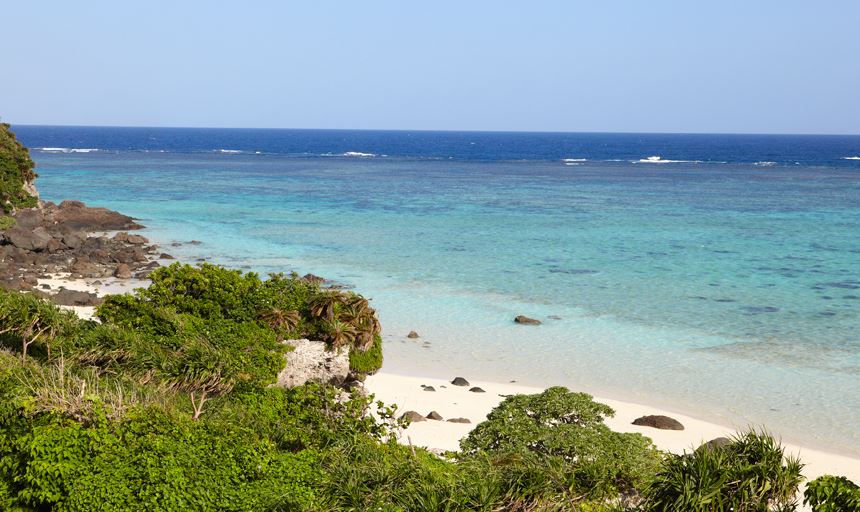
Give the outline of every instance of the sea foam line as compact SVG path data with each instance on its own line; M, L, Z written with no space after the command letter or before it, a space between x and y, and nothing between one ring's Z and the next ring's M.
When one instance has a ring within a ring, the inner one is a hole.
M845 160L860 161L860 156L850 156L846 157L843 157L840 159Z

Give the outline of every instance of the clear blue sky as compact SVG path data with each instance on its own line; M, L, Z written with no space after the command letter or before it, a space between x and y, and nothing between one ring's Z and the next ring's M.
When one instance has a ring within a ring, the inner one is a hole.
M6 122L32 124L561 131L860 133L860 2L855 0L591 1L311 1L71 1L5 0L0 13L4 46L0 76L0 115Z

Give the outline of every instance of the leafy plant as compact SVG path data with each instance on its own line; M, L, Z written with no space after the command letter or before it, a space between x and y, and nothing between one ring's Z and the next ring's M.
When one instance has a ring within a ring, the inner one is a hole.
M721 447L703 447L690 454L678 455L669 454L663 461L662 466L646 493L646 511L673 511L677 510L702 511L782 511L795 509L797 489L803 478L801 474L802 465L798 459L785 456L783 446L768 433L750 430L734 437L728 445Z
M540 394L509 396L487 416L487 420L478 425L460 444L465 456L490 456L494 465L504 467L507 473L518 475L516 485L524 498L539 500L548 496L571 505L586 498L610 498L642 488L657 467L659 456L649 439L637 434L624 434L611 431L602 421L615 412L608 406L595 402L589 394L571 392L563 387L552 387ZM551 471L535 471L540 467Z
M844 477L824 475L808 483L804 495L804 503L810 506L813 512L835 512L856 511L860 510L860 486Z
M19 208L29 208L37 206L37 198L30 194L25 188L25 184L31 184L37 176L34 170L35 165L30 157L27 149L19 142L7 123L0 123L0 206L4 211L9 212ZM12 226L0 227L0 229L7 229Z

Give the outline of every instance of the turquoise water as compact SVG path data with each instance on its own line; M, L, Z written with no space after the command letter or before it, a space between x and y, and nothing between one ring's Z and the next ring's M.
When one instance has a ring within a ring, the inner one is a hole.
M249 270L313 272L352 286L372 298L381 315L386 335L386 370L512 381L537 385L562 384L606 396L648 403L735 425L765 424L790 440L860 456L860 161L845 159L860 152L857 137L824 156L826 144L806 140L809 161L784 163L776 154L784 150L752 139L731 154L677 139L677 153L661 155L677 163L638 162L662 149L645 147L637 157L566 162L556 158L482 159L402 156L362 145L343 146L375 157L301 155L249 150L238 141L218 140L212 151L134 150L119 148L91 152L33 151L40 171L39 186L45 199L77 198L141 218L150 236L187 262L202 258ZM521 313L545 321L540 327L515 326L510 319ZM97 141L81 140L63 147L104 148ZM565 158L591 157L585 141L577 154L568 148ZM423 335L417 342L404 337L413 328ZM202 240L202 244L170 247L169 243ZM32 146L57 147L49 141L26 141Z

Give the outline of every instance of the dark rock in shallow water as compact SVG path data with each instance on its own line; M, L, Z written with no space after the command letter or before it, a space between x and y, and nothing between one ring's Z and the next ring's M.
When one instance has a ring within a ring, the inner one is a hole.
M411 331L407 334L407 338L414 339L418 338L420 337L418 333L415 331Z
M402 416L401 414L400 419L407 419L414 423L415 422L419 422L426 421L425 417L415 411L406 411Z
M440 421L444 420L443 419L443 418L439 413L435 411L431 411L426 417L426 419Z
M684 430L684 426L676 420L667 416L659 415L648 415L635 419L632 423L633 425L644 426L666 430Z
M560 316L556 315L550 315L546 318L553 320L561 320L562 318Z
M470 424L471 422L469 419L465 418L452 418L447 420L447 422L455 423Z
M468 381L464 378L460 377L457 377L451 381L451 384L458 386L468 386L470 385Z
M434 392L436 391L434 387L432 386L422 386L424 391L430 392Z
M542 323L538 320L523 315L519 315L514 318L514 322L519 324L528 325L539 325Z
M58 293L50 297L53 302L59 305L74 306L92 306L100 304L101 300L96 294L88 292L64 289L61 289Z
M165 253L161 253L159 256L160 259L171 260L175 259L172 255Z
M780 311L780 308L771 306L750 306L746 307L741 308L745 313L750 314L754 314L775 313Z
M731 444L731 439L724 437L719 437L707 442L706 442L699 446L696 450L697 452L703 450L712 450L721 449Z
M486 393L484 392L486 391L479 387L473 387L469 389L470 392L479 393Z

